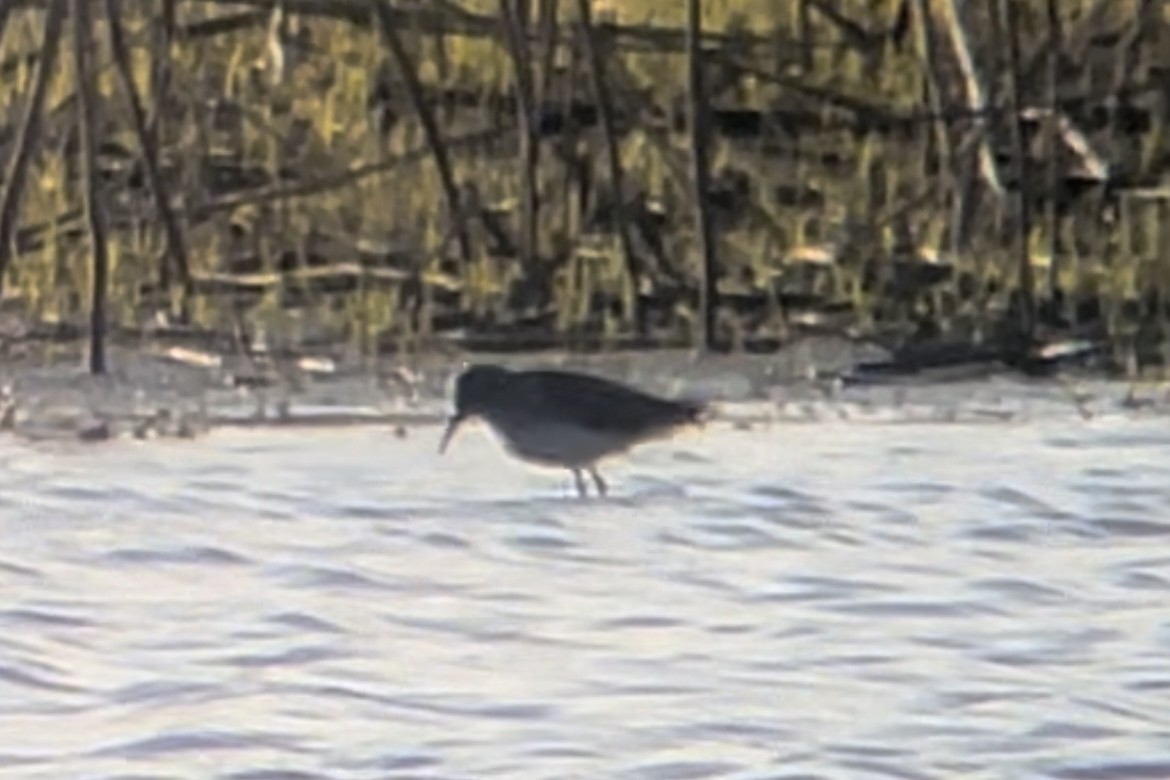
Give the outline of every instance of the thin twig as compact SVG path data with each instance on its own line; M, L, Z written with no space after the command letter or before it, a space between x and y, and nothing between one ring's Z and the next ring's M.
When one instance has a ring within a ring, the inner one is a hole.
M944 117L942 82L939 72L938 49L933 21L927 0L913 0L914 12L917 20L919 53L920 61L926 75L927 92L932 114L936 115L933 121L936 139L943 162L940 169L954 174L953 157L947 124Z
M90 374L101 375L107 372L105 341L106 337L109 265L107 235L95 161L97 115L96 114L92 49L93 43L89 0L72 0L73 51L78 99L80 145L80 175L83 185L83 209L87 220L92 258L88 363Z
M46 18L42 46L31 93L25 107L18 136L0 198L0 292L3 288L4 276L13 252L13 236L29 164L38 144L43 116L42 108L48 91L49 83L57 61L65 12L65 0L51 0Z
M154 93L154 114L148 123L155 137L161 137L163 132L163 122L166 113L165 108L171 87L172 65L172 47L176 40L179 29L176 17L176 0L162 0L160 20L155 32L155 55L152 62L153 68L151 82ZM111 27L116 23L121 27L121 16L116 17L110 16Z
M534 87L536 104L543 106L549 94L549 89L553 79L556 56L559 42L558 23L559 0L538 0L538 34L540 45L538 50L540 58L537 69Z
M383 0L367 0L376 17L383 37L398 67L419 118L428 145L433 156L452 220L456 227L456 234L465 271L472 261L472 248L464 211L443 137L432 111L423 94L423 88L414 65L399 36L391 10Z
M640 335L644 333L646 324L640 300L641 265L633 246L628 217L625 206L625 185L618 138L606 68L592 23L591 0L579 0L581 35L586 51L594 94L594 100L599 109L606 146L609 171L615 208L614 212L629 285L629 292L626 315Z
M1057 288L1060 268L1058 256L1059 232L1056 204L1060 173L1058 148L1061 142L1058 119L1059 109L1059 65L1062 52L1062 32L1057 0L1046 0L1046 11L1048 31L1047 86L1050 113L1044 125L1047 130L1046 148L1047 154L1046 186L1047 192L1045 221L1047 225L1049 265L1047 282L1050 296Z
M978 155L981 175L993 191L1002 195L1004 190L992 152L984 130L986 123L985 114L988 103L982 81L977 70L962 12L967 6L959 0L946 0L941 5L946 11L947 28L950 32L951 42L963 74L969 110L977 119L977 127L980 134Z
M1025 147L1020 91L1020 52L1015 0L998 0L1001 25L1007 38L1008 87L1007 91L1009 119L1013 151L1014 175L1016 182L1015 200L1017 220L1016 237L1018 284L1020 297L1018 314L1019 336L1027 343L1034 335L1036 314L1034 277L1030 253L1031 213L1028 151Z
M216 214L227 213L244 206L258 205L314 196L350 187L367 178L385 173L399 166L418 162L431 155L425 146L373 163L357 166L309 180L278 183L230 193L193 207L189 219L194 224L200 224ZM36 248L46 234L52 231L60 232L73 229L82 216L80 209L70 209L49 220L21 227L16 233L18 251L30 251ZM498 139L501 134L511 130L507 128L494 128L470 132L451 141L448 146L474 146L488 144Z
M797 0L798 6L799 47L801 54L800 60L801 66L800 70L803 75L810 75L814 68L814 48L812 34L812 22L811 15L812 5L811 0Z
M172 208L169 191L160 169L158 143L155 128L148 122L147 115L133 78L121 23L122 15L120 0L105 0L110 45L121 88L129 108L137 139L142 150L148 180L166 239L170 262L183 288L184 305L190 295L190 275L189 257L183 232ZM165 272L163 276L164 286L169 277ZM169 53L165 52L161 55L169 58Z
M705 89L703 76L701 0L687 0L687 25L690 121L692 156L692 184L694 197L696 224L702 255L700 295L700 306L702 321L702 347L707 350L715 349L717 298L717 263L714 231L707 201L709 186L709 166L708 153L709 133Z
M3 40L3 35L10 17L13 4L10 0L0 0L0 44Z
M528 265L538 253L537 241L538 231L538 205L537 174L539 155L539 140L534 126L535 116L531 58L527 33L527 4L519 0L498 0L506 34L507 46L513 65L515 75L519 141L518 157L520 168L520 201L521 229L520 248L521 260Z
M449 35L496 39L499 32L499 19L492 14L473 12L456 3L443 0L428 0L421 3L385 8L391 22L399 30L429 31L441 25ZM685 33L675 27L654 24L616 25L609 27L614 37L623 47L658 52L684 52L686 46ZM281 0L286 14L299 16L327 18L348 22L358 26L369 25L368 0ZM245 7L271 9L275 0L199 0L188 4L210 7L228 7L235 12ZM753 33L743 36L739 44L761 54L773 50L776 43L774 36ZM734 41L723 33L711 32L704 34L704 44L721 47ZM841 49L849 45L836 41L812 44L824 48Z

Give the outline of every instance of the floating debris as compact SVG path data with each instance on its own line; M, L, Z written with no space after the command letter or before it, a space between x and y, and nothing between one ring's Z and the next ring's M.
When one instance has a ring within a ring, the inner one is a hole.
M88 443L92 443L108 441L113 438L113 430L108 421L103 420L94 422L84 427L79 430L77 436L80 441Z
M240 389L259 389L272 387L277 384L277 377L273 374L269 372L258 372L254 373L236 373L231 375L227 381L230 386Z
M1035 359L1048 362L1056 362L1077 359L1092 355L1100 351L1104 345L1097 342L1084 339L1064 339L1043 344L1034 349L1032 353Z
M1119 406L1124 409L1129 410L1136 411L1153 407L1157 404L1153 398L1139 396L1135 387L1132 386L1128 388L1126 395L1119 401Z
M185 414L179 420L175 430L175 437L182 439L194 439L200 432L197 426Z
M158 434L157 428L155 427L153 418L147 418L139 421L133 428L132 431L134 437L139 440L146 440L152 438Z
M158 354L161 358L184 365L213 369L221 367L223 360L222 356L209 352L182 347L174 346L161 350Z
M302 356L296 362L296 366L301 372L311 375L331 375L336 373L337 369L336 363L333 359L326 357Z
M157 437L165 437L168 433L169 425L172 419L172 413L170 409L165 407L160 407L152 414L147 416L136 423L132 431L135 438L141 440L145 440Z

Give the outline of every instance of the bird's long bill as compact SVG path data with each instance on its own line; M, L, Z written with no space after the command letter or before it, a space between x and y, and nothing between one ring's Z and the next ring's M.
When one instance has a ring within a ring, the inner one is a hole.
M450 418L443 435L439 447L439 453L443 454L451 441L460 425L464 421L465 417L456 413Z

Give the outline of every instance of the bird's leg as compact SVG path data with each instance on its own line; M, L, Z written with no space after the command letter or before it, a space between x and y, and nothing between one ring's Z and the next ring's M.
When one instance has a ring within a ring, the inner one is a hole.
M608 488L607 484L595 466L589 466L589 472L597 489L598 495L604 498L607 494Z
M586 484L580 468L576 468L571 469L573 474L577 490L579 497L584 498L587 496Z

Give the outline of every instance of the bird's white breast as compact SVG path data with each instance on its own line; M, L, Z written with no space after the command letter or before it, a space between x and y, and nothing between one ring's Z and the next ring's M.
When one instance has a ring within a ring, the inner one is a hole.
M622 435L546 420L531 422L512 419L506 420L488 418L487 422L509 451L517 457L538 463L572 468L591 465L606 456L625 450L628 443Z

